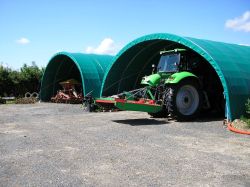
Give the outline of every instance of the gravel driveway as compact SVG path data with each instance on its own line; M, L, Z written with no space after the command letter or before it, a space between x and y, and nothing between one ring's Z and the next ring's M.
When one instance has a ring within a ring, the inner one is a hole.
M222 119L201 119L195 122L184 122L180 123L161 119L152 119L145 113L136 112L94 113L85 113L80 105L42 103L27 105L0 105L0 186L6 187L13 186L143 186L250 186L250 137L246 135L239 135L228 131L222 124Z

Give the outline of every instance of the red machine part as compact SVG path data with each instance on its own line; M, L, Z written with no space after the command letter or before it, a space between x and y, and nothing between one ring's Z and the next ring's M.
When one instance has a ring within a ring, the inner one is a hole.
M61 84L63 88L63 90L59 90L55 96L51 98L51 101L57 103L82 103L83 98L82 93L77 93L75 87L76 84L75 83L67 82L63 82L59 84Z

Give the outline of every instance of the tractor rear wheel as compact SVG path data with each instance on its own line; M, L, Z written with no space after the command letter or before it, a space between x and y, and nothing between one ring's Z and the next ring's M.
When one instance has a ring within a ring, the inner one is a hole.
M202 103L202 95L198 81L191 79L186 79L188 80L184 80L179 83L175 85L170 85L168 89L166 97L167 109L170 115L178 120L183 121L188 121L193 119L196 118L200 111Z

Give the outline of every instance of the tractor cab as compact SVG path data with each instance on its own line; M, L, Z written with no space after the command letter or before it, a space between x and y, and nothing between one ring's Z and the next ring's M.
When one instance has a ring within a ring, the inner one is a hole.
M184 52L187 50L183 49L175 49L173 50L165 51L161 51L160 53L161 57L159 63L157 67L157 72L160 73L174 73L185 70L187 69L186 64L183 53Z

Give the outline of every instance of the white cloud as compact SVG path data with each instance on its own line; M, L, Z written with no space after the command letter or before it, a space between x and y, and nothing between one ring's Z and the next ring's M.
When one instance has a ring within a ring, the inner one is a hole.
M30 41L30 40L26 38L23 37L21 38L16 41L18 44L25 45L31 42Z
M106 54L113 55L117 53L120 48L120 47L117 46L111 38L106 38L104 39L103 39L99 45L100 46L94 47L90 46L86 48L85 52L88 53L102 54Z
M234 30L239 31L250 32L250 11L246 11L242 16L227 20L225 24L226 29L227 28L230 28Z

